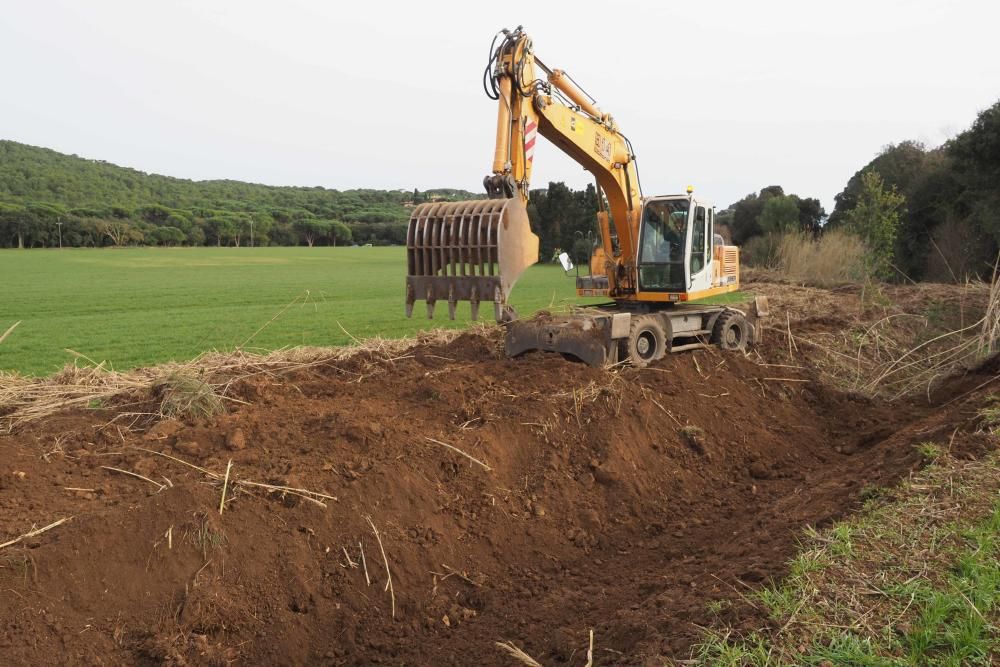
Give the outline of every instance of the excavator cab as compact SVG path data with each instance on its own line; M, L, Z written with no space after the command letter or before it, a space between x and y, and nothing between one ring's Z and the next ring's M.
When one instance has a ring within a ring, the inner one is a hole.
M648 198L644 203L640 232L638 266L640 292L682 293L699 292L720 286L713 271L715 258L714 207L707 201L696 199L691 194Z
M686 263L684 259L688 243L689 219L691 202L686 198L667 198L646 200L642 216L638 260L640 289L646 291L684 291L686 286Z
M739 249L726 245L715 229L715 208L709 201L694 197L692 188L686 194L649 197L642 200L641 213L637 218L636 233L638 240L634 266L637 276L637 288L634 293L616 295L611 292L607 275L608 262L603 247L596 248L590 262L590 275L577 277L577 294L582 297L609 296L617 300L660 307L676 302L691 301L739 289Z

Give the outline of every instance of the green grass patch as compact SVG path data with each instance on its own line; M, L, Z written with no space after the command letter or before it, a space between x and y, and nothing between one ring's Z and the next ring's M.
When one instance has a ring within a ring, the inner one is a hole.
M844 666L991 665L1000 660L1000 457L996 453L977 462L959 461L940 451L935 451L934 462L899 488L885 491L862 513L821 532L808 531L799 555L791 561L786 578L745 597L768 618L757 630L739 633L727 628L713 628L695 654L693 664L742 666L803 665Z
M224 412L222 398L218 396L212 386L199 377L179 371L175 371L168 374L164 379L153 386L153 391L161 397L160 410L165 417L180 418L190 417L205 418Z
M405 249L400 247L245 248L126 248L120 249L0 250L0 333L19 319L21 323L0 346L0 369L46 375L76 358L65 350L69 348L96 362L105 361L117 370L188 359L208 350L254 349L269 350L290 346L334 346L352 343L351 336L399 338L432 328L468 326L469 304L459 304L457 321L448 321L446 304L439 304L433 321L427 320L422 302L418 303L412 320L404 316ZM541 309L607 301L576 299L574 273L567 275L556 265L531 266L515 287L511 302L522 316ZM712 300L719 303L740 301L746 296L736 293ZM492 318L492 308L482 305L481 318Z
M990 396L987 404L979 411L979 415L985 428L995 435L1000 436L1000 394L994 394Z
M930 463L935 461L944 453L942 448L937 444L933 442L922 442L917 445L917 450L920 455L922 460L926 463Z

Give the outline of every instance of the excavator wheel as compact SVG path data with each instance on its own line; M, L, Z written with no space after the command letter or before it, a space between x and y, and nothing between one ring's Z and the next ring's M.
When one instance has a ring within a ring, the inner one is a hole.
M745 351L753 338L753 330L751 325L741 313L732 310L728 310L718 317L711 336L711 342L724 350L734 350Z
M667 351L668 342L664 325L661 319L653 315L643 315L633 317L627 344L627 358L633 366L644 367L650 363L664 357Z

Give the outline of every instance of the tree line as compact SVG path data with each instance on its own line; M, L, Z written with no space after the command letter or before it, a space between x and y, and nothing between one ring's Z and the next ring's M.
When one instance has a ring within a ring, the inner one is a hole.
M133 245L188 246L340 245L346 243L382 245L405 245L407 221L413 206L429 201L454 201L483 198L485 194L456 189L411 190L336 190L323 188L277 187L231 181L194 181L157 175L9 141L0 141L0 247L108 247ZM594 185L575 192L562 183L551 183L547 189L533 190L528 210L533 226L540 235L543 258L551 257L556 250L567 249L581 263L589 256L595 233L597 197Z
M719 213L718 220L730 225L734 241L742 245L749 259L766 260L768 253L775 248L774 237L796 231L817 236L832 230L841 230L860 238L867 248L870 273L886 281L961 281L992 276L1000 250L1000 101L978 114L972 126L938 147L930 150L920 142L908 141L885 146L878 155L855 173L835 199L835 209L827 218L818 201L785 194L779 186L771 186L748 196Z
M887 267L897 279L956 281L992 275L1000 247L1000 101L978 114L972 126L937 148L929 149L915 140L887 146L871 161L852 176L845 187L835 198L836 206L828 226L855 228L883 250Z
M193 181L155 175L8 141L0 141L0 247L51 247L60 243L71 246L170 245L248 245L271 245L404 244L410 209L421 202L481 198L485 195L452 188L426 191L336 190L322 188L276 187L230 181ZM766 261L776 238L792 233L816 237L836 228L861 238L868 250L871 273L885 280L961 280L991 273L1000 247L1000 102L980 113L972 126L938 148L930 149L913 140L887 146L848 180L829 217L817 198L789 193L775 184L743 198L717 213L718 229L729 235L750 261ZM542 261L565 249L578 264L586 262L595 241L598 194L593 184L580 191L555 182L532 191L527 211L540 241Z
M352 241L352 231L349 224L339 220L324 219L304 210L277 210L235 211L204 209L173 209L156 204L129 209L119 207L105 208L62 207L57 205L32 203L22 205L0 203L0 245L19 248L48 247L101 247L139 245L176 246L301 245L327 244L333 245Z
M42 247L69 246L99 247L133 245L218 245L223 246L256 245L336 245L350 242L381 244L403 243L410 208L424 201L474 199L474 193L453 189L418 191L361 189L343 191L318 187L276 187L228 180L194 181L150 174L97 160L89 160L11 141L0 141L0 247Z

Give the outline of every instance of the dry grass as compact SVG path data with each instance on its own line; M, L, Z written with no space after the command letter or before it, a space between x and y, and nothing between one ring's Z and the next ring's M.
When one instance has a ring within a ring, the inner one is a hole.
M392 340L373 338L340 348L291 348L260 354L238 350L228 353L208 352L190 361L121 372L109 371L103 364L69 365L53 376L38 378L0 371L0 429L10 431L19 425L69 410L113 408L121 414L141 405L146 412L133 414L159 418L172 415L208 416L222 410L227 402L238 402L231 392L235 383L259 377L277 378L318 366L333 364L352 358L363 358L368 366L368 374L378 374L406 355L406 351L418 344L446 344L464 332L456 330L436 330L413 338ZM473 327L473 332L482 334L492 330L487 326ZM357 372L357 381L361 381L367 374ZM149 403L159 401L150 413Z
M847 390L893 399L931 392L945 378L977 366L987 355L991 335L994 354L997 346L998 290L996 283L969 282L962 286L925 283L915 285L853 284L829 290L792 284L780 275L755 271L746 291L769 295L772 317L765 329L765 340L773 343L768 360L812 368L826 381Z
M426 440L433 443L444 447L456 453L477 464L487 471L492 471L492 469L489 465L454 446L436 439L429 437L425 437Z
M888 362L876 368L866 377L858 377L857 386L866 393L889 393L890 397L897 398L925 390L929 395L936 382L961 370L967 370L983 359L980 341L976 335L986 324L984 319L964 328L943 333L903 351ZM863 338L859 343L859 347L866 343Z
M781 236L777 251L777 268L790 278L814 285L832 285L855 281L864 280L867 273L866 265L867 249L858 237L841 230L835 230L824 234L817 239L809 235L800 233L792 233Z
M989 295L988 303L979 342L982 354L991 355L1000 352L1000 275L995 264L993 281Z
M246 479L238 479L232 474L232 461L230 460L224 473L218 473L196 465L172 455L141 447L135 446L134 449L167 459L197 471L204 475L214 482L222 483L223 494L220 503L220 516L227 500L226 489L233 491L238 488L244 491L262 490L268 493L276 493L282 498L289 495L305 500L323 508L327 507L326 501L338 501L337 497L326 493L305 489L258 482ZM152 480L124 470L116 470L145 480L155 484L159 484ZM167 480L170 486L174 485ZM228 499L232 499L231 494Z
M30 530L30 531L4 543L0 544L0 549L16 544L26 539L39 535L72 519L72 517L65 517L40 528Z
M390 569L387 556L379 532L369 514L365 518L372 530L375 536L382 556L387 578L384 590L390 593L391 601L391 617L395 618L395 603L394 588Z
M178 370L171 372L153 386L153 391L161 396L160 411L165 417L176 418L190 417L201 418L210 417L224 412L223 400L216 392L214 387L199 377Z
M818 237L808 234L797 232L763 235L750 239L743 248L741 254L749 271L744 274L752 276L757 271L771 272L791 281L805 285L828 286L861 281L868 279L868 251L861 239L842 230L832 230Z
M504 642L495 642L496 646L505 652L518 662L529 667L541 667L543 666L509 640Z
M2 343L14 330L22 321L16 321L0 335L0 343Z
M583 417L582 412L586 406L595 404L603 397L608 408L617 416L620 412L624 396L630 389L629 383L624 378L621 372L622 367L611 367L601 376L600 381L592 380L582 387L552 393L548 395L548 400L564 401L568 404L566 410L574 416L577 422L581 427L588 420Z

